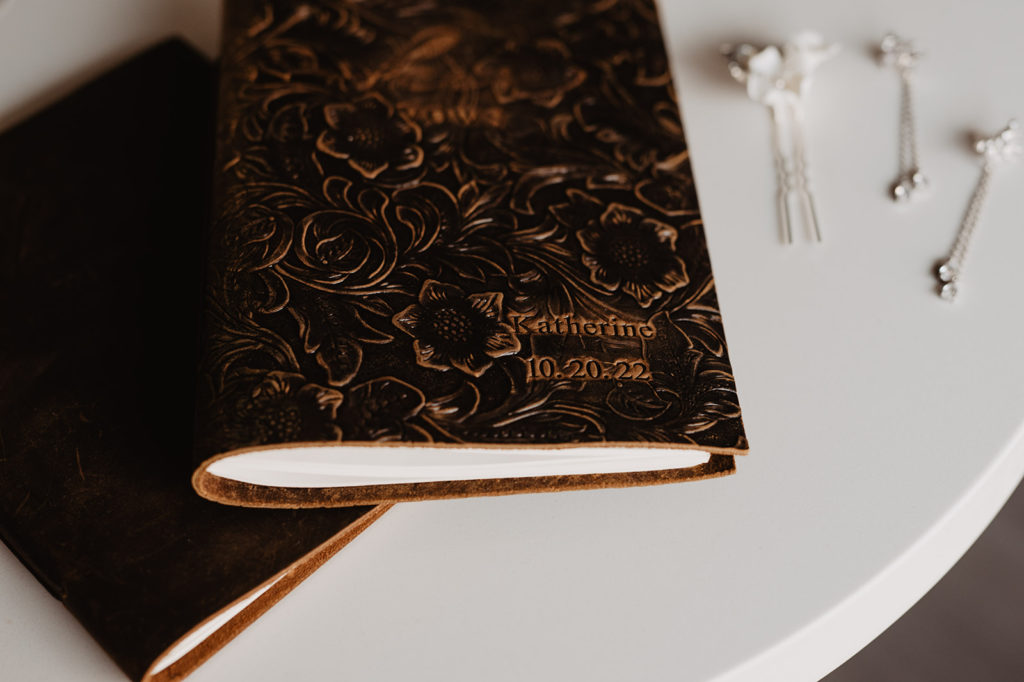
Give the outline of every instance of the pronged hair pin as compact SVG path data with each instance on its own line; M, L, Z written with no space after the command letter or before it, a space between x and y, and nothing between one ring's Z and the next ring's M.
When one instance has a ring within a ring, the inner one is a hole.
M772 120L772 141L778 185L777 207L783 238L786 244L793 242L794 204L806 229L818 243L822 240L815 204L809 186L804 117L803 97L809 86L812 74L820 64L838 52L838 46L826 43L818 33L804 32L780 46L770 45L762 48L747 44L722 46L722 51L728 61L729 72L735 80L745 85L750 98L768 107Z

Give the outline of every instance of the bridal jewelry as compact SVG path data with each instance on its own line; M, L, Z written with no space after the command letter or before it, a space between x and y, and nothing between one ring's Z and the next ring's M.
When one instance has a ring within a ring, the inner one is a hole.
M917 140L913 108L912 89L912 79L913 71L922 54L910 42L893 33L888 33L883 38L879 47L880 60L883 65L893 67L900 77L901 89L899 143L900 175L891 188L892 199L899 202L906 201L927 186L927 180L920 170L917 149Z
M834 55L838 49L837 45L828 44L816 33L806 32L780 46L756 47L748 44L722 46L722 51L728 61L729 72L735 80L745 85L750 98L767 106L771 114L773 152L778 184L777 207L784 242L788 244L793 242L793 215L794 201L807 232L818 242L822 241L815 205L809 186L804 122L803 97L809 86L812 73L820 63Z
M977 140L974 150L982 157L982 172L968 205L952 248L947 258L937 269L937 274L940 284L939 293L941 298L948 301L954 301L957 295L965 261L971 241L977 225L981 207L987 193L993 171L999 164L1017 159L1024 151L1021 145L1019 125L1016 120L1011 120L1005 128L994 136Z

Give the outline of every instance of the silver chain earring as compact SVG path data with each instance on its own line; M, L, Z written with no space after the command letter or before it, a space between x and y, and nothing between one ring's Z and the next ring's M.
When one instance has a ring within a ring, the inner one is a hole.
M974 151L982 157L982 171L966 210L953 245L947 258L937 269L937 274L940 284L939 293L943 300L954 301L958 293L967 254L978 223L981 208L987 194L993 172L998 165L1018 158L1024 150L1021 146L1019 126L1016 120L1011 120L1003 130L991 137L978 139Z
M900 77L901 91L899 141L899 175L891 188L892 199L899 202L906 201L926 187L928 183L920 168L917 147L917 138L913 104L912 82L914 69L922 55L911 42L893 33L888 33L883 38L879 46L879 56L882 64L894 68Z

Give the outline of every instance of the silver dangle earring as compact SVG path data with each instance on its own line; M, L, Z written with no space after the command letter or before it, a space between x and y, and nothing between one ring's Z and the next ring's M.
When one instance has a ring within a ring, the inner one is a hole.
M977 226L981 207L986 196L994 169L1001 164L1019 158L1024 150L1021 145L1019 126L1016 120L1011 120L1003 130L991 137L978 139L973 150L982 157L982 171L966 210L953 245L947 258L936 270L939 281L939 295L943 300L954 301L958 293L968 249Z
M883 38L879 46L879 58L882 65L893 67L900 77L901 91L899 141L899 176L891 188L891 197L898 202L906 201L928 186L927 180L920 170L917 148L917 139L913 105L912 86L913 71L922 55L911 42L893 33L888 33Z

